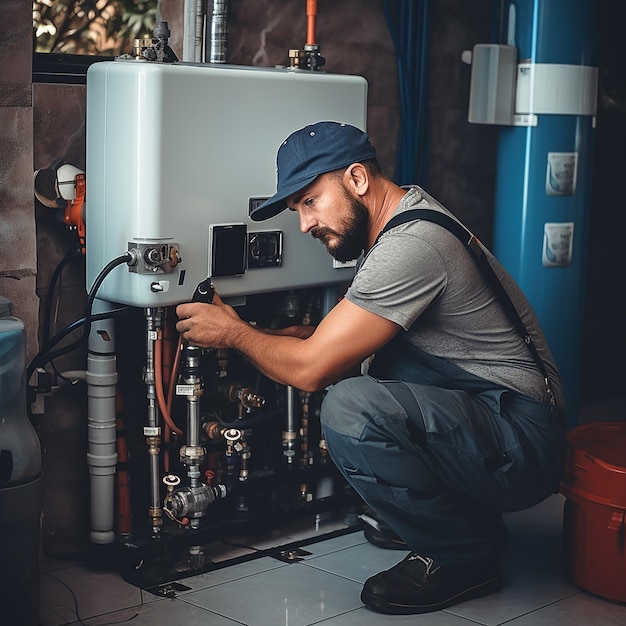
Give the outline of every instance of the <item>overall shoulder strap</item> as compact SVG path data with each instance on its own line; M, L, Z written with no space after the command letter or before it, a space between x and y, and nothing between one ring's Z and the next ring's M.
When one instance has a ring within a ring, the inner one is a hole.
M543 377L551 404L555 406L555 398L545 365L538 352L518 312L509 295L496 274L478 240L467 228L447 214L430 209L411 209L396 215L387 223L376 239L377 243L382 234L399 225L418 219L422 219L436 223L446 229L454 235L465 245L484 277L493 289L514 326L527 346L537 366Z
M460 223L444 213L430 209L410 209L394 216L387 223L379 234L376 241L380 238L380 236L389 230L399 225L418 219L422 219L437 223L451 232L465 244L469 246L469 241L474 238L473 234Z

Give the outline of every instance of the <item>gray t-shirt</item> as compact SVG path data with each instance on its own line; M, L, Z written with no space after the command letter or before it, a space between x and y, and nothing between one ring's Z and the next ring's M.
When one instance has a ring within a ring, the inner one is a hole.
M395 227L384 233L361 261L354 279L346 294L347 299L362 308L394 322L404 329L403 339L429 354L448 360L473 375L544 402L549 400L543 378L528 349L495 295L481 274L465 245L443 227L426 220L414 220ZM519 288L490 252L484 250L516 307L546 366L558 406L564 404L562 388L555 364L533 310ZM403 198L393 215L414 208L434 209L455 217L420 188L412 188Z

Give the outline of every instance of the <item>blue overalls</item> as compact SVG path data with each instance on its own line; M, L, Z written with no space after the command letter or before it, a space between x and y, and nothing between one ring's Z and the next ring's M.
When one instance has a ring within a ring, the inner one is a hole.
M321 423L331 457L348 482L381 519L415 551L441 564L468 562L497 555L502 512L520 510L536 505L557 490L565 459L565 419L563 411L477 377L448 362L418 350L398 336L375 357L369 375L345 379L329 389L321 408Z

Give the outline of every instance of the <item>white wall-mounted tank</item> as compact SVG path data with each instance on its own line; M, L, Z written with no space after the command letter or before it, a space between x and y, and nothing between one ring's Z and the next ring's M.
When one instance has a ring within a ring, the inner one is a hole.
M322 244L299 232L298 218L286 212L259 224L248 219L250 202L273 195L276 183L275 162L278 145L295 129L322 120L341 121L366 129L367 83L363 77L312 72L222 65L168 64L123 60L92 64L87 75L87 190L86 211L87 245L87 283L89 288L108 262L132 248L139 250L140 262L133 267L121 264L106 277L97 295L100 299L139 307L168 306L190 299L196 285L214 271L210 262L211 233L225 231L215 225L244 225L249 240L261 232L262 261L253 258L244 274L215 277L216 288L225 297L339 283L351 279L352 267L336 267ZM226 258L231 245L227 234L219 243ZM251 254L258 252L259 238L246 244ZM236 263L235 259L224 258L227 275ZM274 243L283 247L273 258ZM161 261L171 256L173 263Z

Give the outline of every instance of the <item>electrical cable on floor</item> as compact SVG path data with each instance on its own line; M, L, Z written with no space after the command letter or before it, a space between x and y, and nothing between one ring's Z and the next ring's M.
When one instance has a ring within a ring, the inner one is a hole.
M90 626L90 624L83 621L83 620L80 616L79 611L78 600L70 585L55 575L48 572L41 572L41 574L49 577L55 580L67 589L71 596L74 606L74 610L78 623L82 626ZM140 596L140 604L134 615L128 618L122 620L106 622L100 622L92 626L112 626L129 622L138 617L144 605L143 589L139 588ZM61 607L65 605L57 605Z

